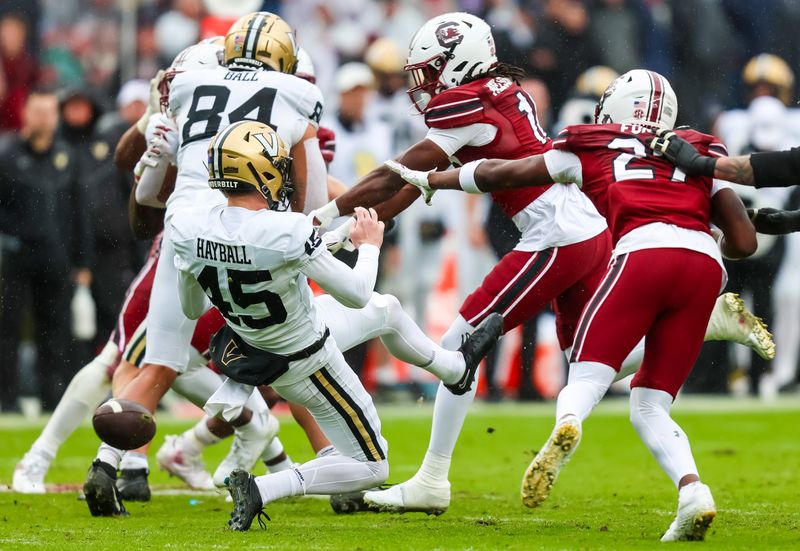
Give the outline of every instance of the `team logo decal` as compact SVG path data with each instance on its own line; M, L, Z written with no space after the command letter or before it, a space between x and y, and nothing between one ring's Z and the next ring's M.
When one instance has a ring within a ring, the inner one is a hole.
M436 36L439 43L442 47L449 48L454 47L462 42L463 36L459 28L459 23L451 21L440 24L436 31Z

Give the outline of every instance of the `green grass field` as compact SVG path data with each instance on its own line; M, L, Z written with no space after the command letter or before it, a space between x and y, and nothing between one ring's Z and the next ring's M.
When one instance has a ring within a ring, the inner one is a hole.
M40 548L151 549L178 548L355 549L650 549L661 545L657 540L672 520L677 493L638 439L628 421L625 402L618 400L604 404L586 424L582 445L560 478L551 500L538 510L524 509L518 495L521 473L550 430L552 405L505 405L476 407L466 426L454 458L451 476L453 499L449 512L439 517L369 513L347 516L334 515L325 499L299 498L270 505L267 510L272 519L265 532L255 525L249 533L232 533L225 528L230 507L220 495L155 495L149 504L128 504L131 517L119 519L92 518L75 491L36 496L0 492L0 549ZM750 402L684 400L675 405L675 416L689 434L702 475L714 493L720 513L705 543L677 544L705 549L800 549L800 400L769 408ZM380 408L390 446L391 482L399 482L413 474L423 454L429 435L430 407ZM83 426L63 447L48 477L48 483L81 483L98 443L90 427ZM0 484L9 484L15 463L37 435L40 425L27 423L16 417L0 417ZM280 436L295 460L309 459L311 453L296 424L286 419ZM181 489L180 482L157 471L151 473L151 485L157 490ZM165 434L179 432L191 424L161 419L156 447ZM213 467L226 451L222 444L208 450L207 461Z

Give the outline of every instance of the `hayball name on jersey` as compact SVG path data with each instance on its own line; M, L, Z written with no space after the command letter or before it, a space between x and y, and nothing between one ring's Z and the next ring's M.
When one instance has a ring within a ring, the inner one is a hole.
M228 245L200 238L197 238L196 249L197 258L222 262L246 265L252 265L251 259L247 257L245 245Z

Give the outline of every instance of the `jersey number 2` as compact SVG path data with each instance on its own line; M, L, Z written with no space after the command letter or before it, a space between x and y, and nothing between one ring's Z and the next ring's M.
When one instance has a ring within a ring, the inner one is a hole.
M287 320L287 313L279 295L265 289L260 291L247 292L243 289L243 285L253 285L266 282L272 279L270 272L266 270L242 271L222 268L227 280L229 293L234 305L243 309L258 304L264 304L268 314L264 316L237 315L233 313L232 305L224 298L220 288L218 270L215 266L205 266L197 278L197 281L223 316L233 324L246 326L253 329L262 329L282 323Z
M214 136L219 131L222 121L221 114L225 111L230 95L230 90L224 86L210 85L203 85L196 88L183 130L182 143L184 145L193 141ZM270 125L274 130L278 129L270 121L277 91L273 88L262 88L240 106L228 113L228 122L231 123L246 119L251 119ZM204 130L192 133L194 124L206 122ZM255 116L249 115L255 111Z
M629 180L651 180L655 178L655 173L653 169L648 167L633 167L629 164L636 158L644 158L647 154L644 144L636 138L616 138L608 144L607 148L618 150L629 150L633 153L625 152L621 153L614 158L613 165L614 180L617 182ZM684 182L687 175L675 166L671 179L673 182Z

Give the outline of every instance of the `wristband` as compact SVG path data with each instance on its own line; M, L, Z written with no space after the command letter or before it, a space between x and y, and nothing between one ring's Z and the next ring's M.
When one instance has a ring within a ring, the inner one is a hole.
M462 166L459 173L459 184L462 190L468 193L479 194L484 193L477 186L475 179L475 172L477 168L484 159L469 162Z

